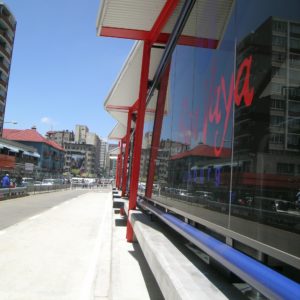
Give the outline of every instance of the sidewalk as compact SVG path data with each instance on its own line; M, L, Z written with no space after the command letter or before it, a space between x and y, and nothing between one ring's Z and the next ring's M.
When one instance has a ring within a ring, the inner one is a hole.
M163 300L162 291L166 299L200 299L227 299L220 292L169 240L160 230L156 223L151 222L147 216L138 211L131 213L130 217L139 243L128 243L126 239L126 217L120 215L119 209L113 209L112 192L92 190L85 194L80 195L53 207L36 215L0 231L0 300L139 300Z
M160 300L159 289L146 263L139 246L126 242L126 221L118 214L113 212L112 191L101 191L91 190L91 191L71 199L4 229L0 231L0 300L87 300L126 299L151 299L150 294L154 295L152 299Z
M126 226L127 222L125 217L120 215L119 209L114 209L112 221L112 252L111 263L112 261L111 270L111 286L109 295L109 299L116 300L145 300L149 299L158 300L163 300L164 298L161 293L160 289L149 267L138 243L128 243L126 239ZM100 297L99 298L95 297L95 300L105 299Z
M40 300L55 299L64 300L91 299L94 291L94 281L97 271L96 267L101 249L106 243L108 234L106 230L107 220L111 220L111 193L91 192L74 198L61 204L0 231L0 300ZM107 282L103 282L103 288L106 284L108 290ZM109 268L103 270L108 273Z

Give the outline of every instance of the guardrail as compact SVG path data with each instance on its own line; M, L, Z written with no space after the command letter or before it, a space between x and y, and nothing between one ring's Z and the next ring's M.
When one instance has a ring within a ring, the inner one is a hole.
M25 187L5 188L0 188L0 200L4 200L7 199L20 197L25 196L29 194L33 194L49 192L57 190L70 189L111 189L112 185L110 184L85 184L79 183L73 184L75 183L71 184L65 184L43 185L29 185Z
M44 185L40 184L42 185L29 185L25 188L27 188L27 192L33 194L37 193L48 192L56 190L68 189L70 188L70 184L58 184L48 185Z
M219 241L203 232L184 222L172 215L161 211L144 200L143 199L139 199L138 203L142 208L151 212L161 219L165 223L201 249L232 272L248 283L268 298L273 299L287 299L294 300L299 299L300 291L300 285L286 277L244 254L241 252Z
M111 189L112 187L113 186L109 183L104 183L98 184L94 183L90 184L86 183L71 183L70 186L71 189Z
M17 187L13 188L1 188L0 191L0 200L2 200L10 198L14 198L24 196L28 193L26 187Z

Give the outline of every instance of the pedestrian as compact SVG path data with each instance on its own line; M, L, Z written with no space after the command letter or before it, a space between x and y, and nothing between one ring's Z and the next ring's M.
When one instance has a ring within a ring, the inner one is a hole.
M2 187L5 188L9 188L10 186L10 181L9 174L6 174L2 179Z

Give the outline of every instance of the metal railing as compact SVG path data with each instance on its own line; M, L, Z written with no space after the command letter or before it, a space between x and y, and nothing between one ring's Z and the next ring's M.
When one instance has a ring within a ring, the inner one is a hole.
M300 285L252 258L233 248L219 241L203 232L184 222L172 215L164 212L153 206L143 199L139 199L138 203L140 207L151 212L161 219L165 223L205 252L243 280L248 283L268 298L273 299L289 299L294 300L299 299L300 291Z

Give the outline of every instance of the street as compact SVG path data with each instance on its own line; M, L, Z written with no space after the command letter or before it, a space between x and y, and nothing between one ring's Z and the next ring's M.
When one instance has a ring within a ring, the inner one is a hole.
M0 202L0 299L22 299L26 300L57 299L91 299L95 289L95 279L97 275L97 266L101 263L101 274L97 277L102 283L97 289L99 295L108 295L109 281L104 279L109 277L109 264L106 253L111 250L109 245L111 222L111 191L66 190L57 192L29 196ZM100 257L106 257L106 261L100 262Z

